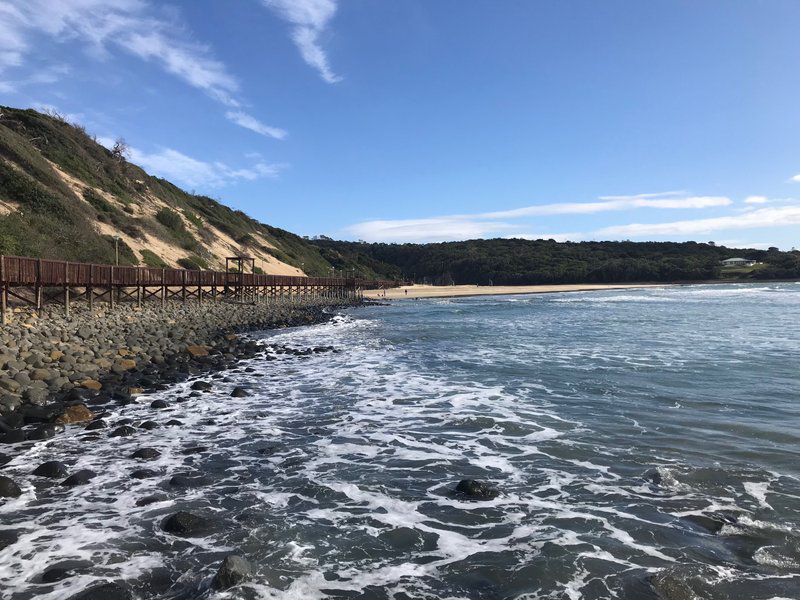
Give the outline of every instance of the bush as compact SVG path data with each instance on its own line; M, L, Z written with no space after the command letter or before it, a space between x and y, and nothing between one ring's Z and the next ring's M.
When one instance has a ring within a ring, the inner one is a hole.
M206 261L200 257L195 255L189 256L191 257L182 258L177 261L180 266L185 269L194 270L204 270L208 269L208 265Z
M185 227L183 222L178 213L164 206L155 216L157 221L169 229L176 232L185 231Z
M166 262L153 252L148 249L142 249L140 253L144 262L146 266L154 268L166 268L169 266Z

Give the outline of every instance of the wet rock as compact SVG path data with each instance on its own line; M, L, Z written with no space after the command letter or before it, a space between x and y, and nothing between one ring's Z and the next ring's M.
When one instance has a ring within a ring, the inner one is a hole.
M137 426L141 429L150 430L156 429L160 426L154 421L150 420L148 421L144 421Z
M50 566L46 568L39 578L42 583L54 583L75 575L80 572L86 571L93 565L87 561L70 560L72 561L64 561Z
M4 454L0 453L0 466L2 466L8 463L12 460L12 457Z
M211 523L204 517L184 511L181 511L169 516L162 521L161 528L165 531L181 537L199 537L205 534L211 528Z
M130 457L136 459L153 460L161 455L159 451L153 448L142 448L135 451Z
M659 486L663 485L663 478L660 472L656 469L650 469L643 474L643 479L654 485Z
M109 435L112 437L128 436L132 435L136 433L136 429L128 425L125 425L118 427L112 431Z
M38 466L32 473L33 475L42 477L55 478L59 478L67 476L68 472L68 468L64 463L57 461L48 461Z
M149 495L141 498L136 501L136 506L142 507L143 506L147 506L155 503L160 502L167 500L166 496L160 495Z
M736 523L737 519L734 514L722 513L705 513L701 514L687 515L682 519L711 533L718 533L725 525Z
M36 428L28 434L28 440L44 440L53 438L64 427L59 428L58 426L51 424L45 424Z
M15 481L8 477L0 475L0 498L13 498L18 497L23 493Z
M225 558L214 579L214 586L223 590L240 584L250 579L253 571L251 565L245 558L235 555L230 555Z
M68 600L132 600L133 597L128 589L116 583L103 583L101 584L92 586L75 595L71 596Z
M146 479L154 477L158 475L156 471L148 469L139 469L131 472L131 477L135 479Z
M158 399L153 401L150 405L151 408L156 409L164 409L168 407L168 406L167 402L161 399Z
M192 455L204 452L208 450L208 447L204 446L194 446L181 450L181 454L186 455Z
M64 480L61 484L63 486L72 487L86 484L97 475L95 472L88 469L84 469L78 471Z
M466 479L459 482L455 489L456 492L473 499L482 500L490 500L495 498L499 495L499 491L488 484L478 480Z
M163 424L166 426L179 426L184 424L180 421L176 419L170 419Z
M0 437L0 444L13 444L23 442L27 440L27 433L23 430L19 429L17 430L13 430L1 436Z
M62 414L56 417L55 422L62 424L71 424L91 421L94 417L94 413L83 404L76 404L65 408Z
M246 397L250 396L249 392L243 388L238 386L233 389L234 390L230 393L231 397L238 397L236 398Z
M200 391L206 391L210 390L214 387L210 382L204 381L196 381L189 387L193 390Z
M14 530L6 530L0 529L0 551L1 551L17 542L19 538L19 532Z
M102 419L98 419L88 424L85 428L87 430L96 430L106 428L107 424Z

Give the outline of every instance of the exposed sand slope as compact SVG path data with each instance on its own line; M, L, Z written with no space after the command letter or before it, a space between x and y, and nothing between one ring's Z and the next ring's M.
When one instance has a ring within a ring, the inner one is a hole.
M385 290L385 297L383 290L373 290L365 291L365 296L371 298L385 298L389 299L451 297L490 295L525 294L584 291L623 289L654 287L663 287L664 284L564 284L559 285L503 286L486 286L468 285L446 286L417 285Z

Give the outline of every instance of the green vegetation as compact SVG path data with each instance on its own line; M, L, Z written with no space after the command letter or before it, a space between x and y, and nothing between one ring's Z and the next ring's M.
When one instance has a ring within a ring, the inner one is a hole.
M635 282L652 281L699 281L719 278L722 271L720 260L738 255L765 263L762 267L740 275L755 278L787 278L800 277L800 252L787 253L776 250L734 250L708 244L660 242L598 242L560 243L550 240L499 239L427 244L370 244L322 239L313 242L321 251L326 260L337 268L357 267L359 273L438 284L522 285L529 284Z
M208 264L203 258L193 255L188 257L182 258L177 261L180 266L185 269L196 270L203 270L208 269Z
M164 261L157 255L149 249L142 249L140 253L144 262L146 266L154 268L165 268L169 265Z

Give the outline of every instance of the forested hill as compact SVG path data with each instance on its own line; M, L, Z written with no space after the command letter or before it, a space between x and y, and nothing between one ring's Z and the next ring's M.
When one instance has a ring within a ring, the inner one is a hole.
M438 284L515 285L549 283L593 283L708 280L723 277L748 278L800 278L800 252L782 252L777 250L733 249L704 243L640 242L601 242L559 243L552 240L497 239L425 244L396 244L349 242L321 239L313 242L334 265L354 263L383 277ZM722 269L719 261L732 257L742 257L763 263L747 269Z

